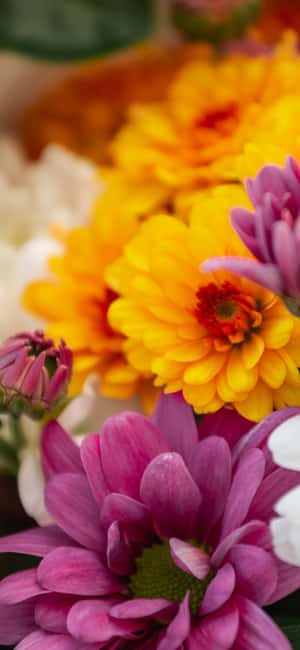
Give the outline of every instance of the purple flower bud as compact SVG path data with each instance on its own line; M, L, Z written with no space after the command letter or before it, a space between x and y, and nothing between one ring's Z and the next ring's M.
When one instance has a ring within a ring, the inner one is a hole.
M231 213L232 223L236 231L248 249L257 261L237 257L217 258L212 258L202 265L202 269L211 271L220 268L227 269L249 279L281 296L290 311L295 315L300 316L300 166L294 158L288 155L284 168L271 164L263 166L259 172L253 180L246 179L245 185L250 199L254 207L254 212L238 207L233 209Z
M72 353L62 339L57 347L51 338L46 338L42 330L38 330L33 333L23 332L11 337L0 346L0 410L18 416L24 412L35 419L41 418L47 411L52 409L65 398L72 373Z

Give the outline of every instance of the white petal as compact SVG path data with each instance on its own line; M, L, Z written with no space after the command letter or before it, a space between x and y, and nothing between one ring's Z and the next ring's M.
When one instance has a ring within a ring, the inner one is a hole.
M20 470L18 476L18 487L20 499L25 510L29 516L36 520L39 525L44 526L53 523L45 507L44 496L45 481L41 466L39 448L30 447L22 451Z
M288 469L300 471L300 415L297 415L286 420L276 428L269 438L268 445L273 455L274 461L279 465Z
M300 485L290 490L283 496L276 503L274 508L277 513L283 517L287 517L293 521L295 521L300 524ZM299 483L300 481L300 474L299 476Z
M282 561L299 566L300 566L300 525L297 525L292 521L284 517L279 517L270 521L270 526L272 535L274 550L276 554Z

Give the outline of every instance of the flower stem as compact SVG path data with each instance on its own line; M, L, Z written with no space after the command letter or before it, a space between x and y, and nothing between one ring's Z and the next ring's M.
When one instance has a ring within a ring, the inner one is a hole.
M25 444L25 437L23 429L21 425L20 418L21 417L16 417L10 414L9 418L9 422L11 431L13 438L14 444L17 450L20 450Z
M0 437L0 461L1 473L6 473L16 475L18 471L19 466L19 462L18 457L16 450L13 445L3 438Z

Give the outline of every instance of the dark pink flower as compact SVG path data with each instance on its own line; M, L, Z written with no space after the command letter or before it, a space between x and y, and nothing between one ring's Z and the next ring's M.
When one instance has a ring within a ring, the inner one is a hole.
M286 163L284 168L274 165L265 165L258 173L254 180L246 179L245 184L250 199L254 207L254 213L242 207L235 207L231 213L232 224L242 240L257 261L235 257L212 258L201 266L205 270L228 269L265 287L283 298L287 306L293 314L300 316L300 167L294 158L287 156Z
M62 339L57 348L52 339L45 337L43 331L38 330L33 333L25 332L17 334L10 338L0 346L0 409L17 416L24 412L35 418L39 418L48 410L54 407L59 401L65 397L72 372L72 353Z
M299 473L276 467L266 444L270 432L281 422L299 412L298 408L288 408L271 415L253 428L233 411L219 412L215 429L213 417L203 418L198 431L192 411L179 394L161 397L152 420L135 413L125 412L106 420L100 435L92 434L85 439L80 449L54 420L45 427L42 444L43 467L47 477L46 502L48 510L57 525L35 529L0 539L0 550L32 554L42 558L38 568L19 572L4 579L0 585L0 643L9 644L18 643L17 650L98 650L102 648L144 650L290 650L290 644L261 607L280 599L300 586L300 570L282 562L273 554L268 524L273 512L273 505L284 492L299 483ZM236 442L230 432L230 416L236 430L238 418L246 434ZM221 432L222 412L224 416L224 428Z

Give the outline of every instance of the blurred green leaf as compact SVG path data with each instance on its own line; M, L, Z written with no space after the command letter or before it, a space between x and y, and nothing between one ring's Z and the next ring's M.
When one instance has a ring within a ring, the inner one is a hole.
M298 590L271 606L266 608L267 612L273 619L290 641L294 650L300 650L300 590Z
M0 0L0 47L20 52L33 57L59 61L77 60L105 54L125 47L146 37L151 32L152 22L151 0Z

